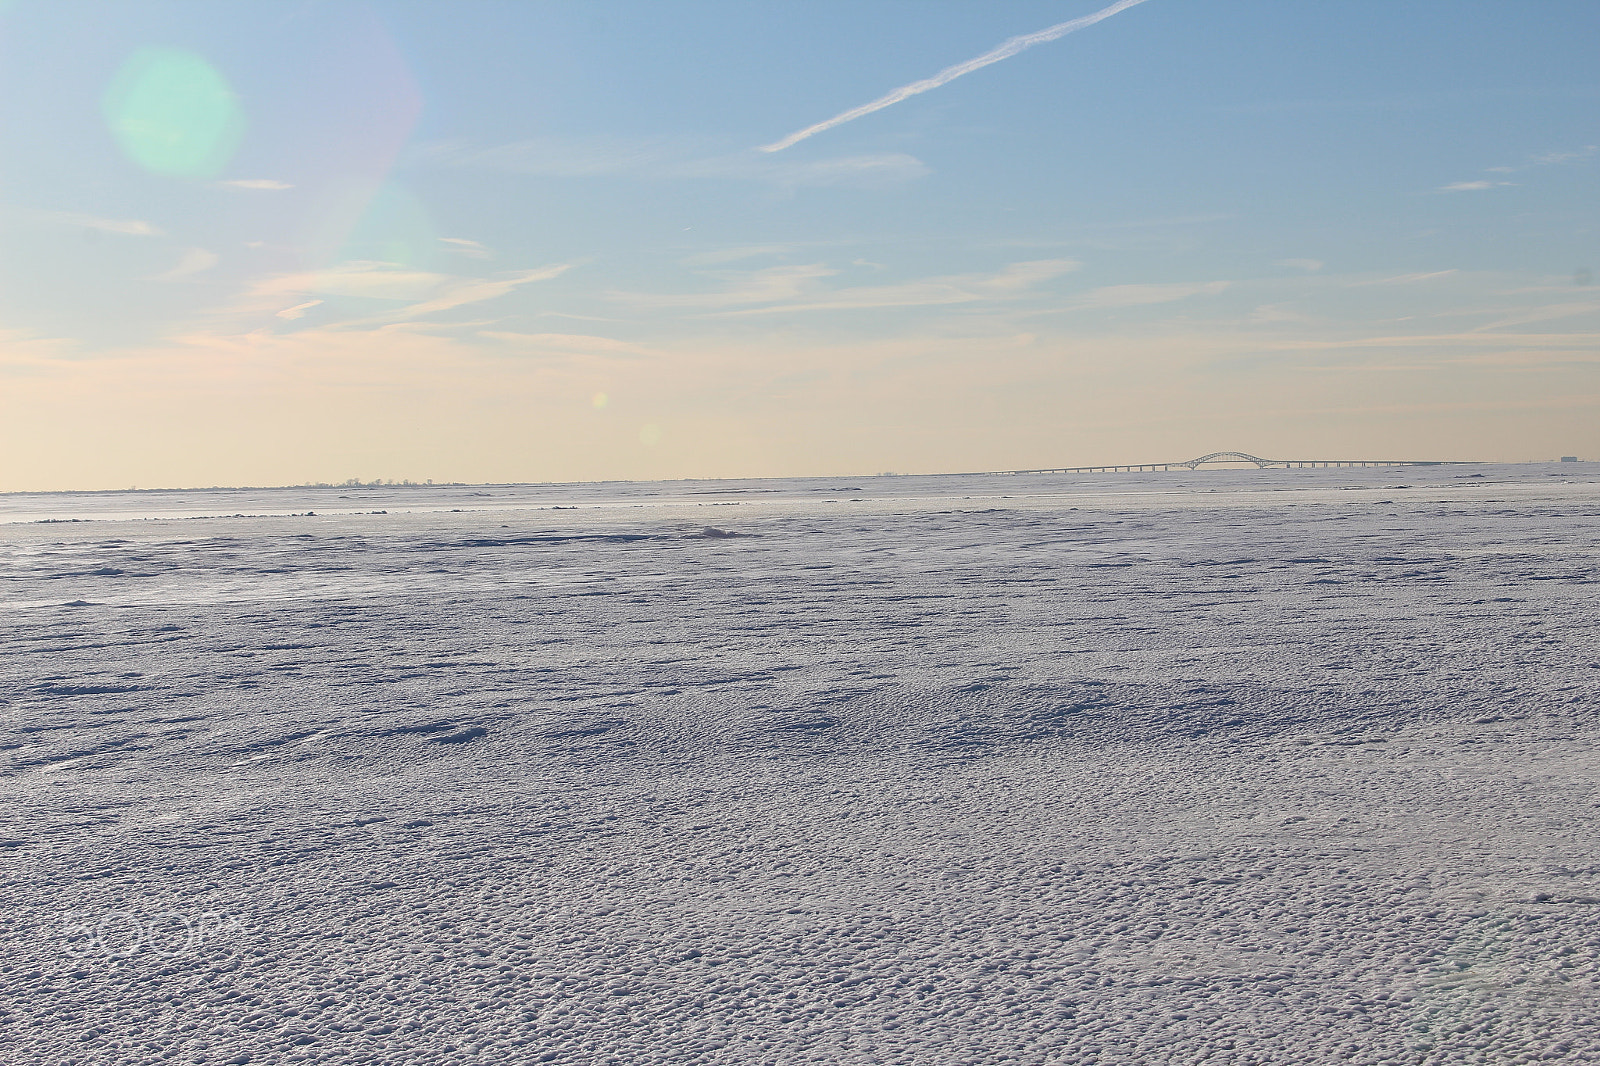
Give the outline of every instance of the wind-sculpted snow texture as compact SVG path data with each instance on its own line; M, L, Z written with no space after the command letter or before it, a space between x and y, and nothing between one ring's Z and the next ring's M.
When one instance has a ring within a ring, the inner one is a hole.
M1471 1063L1600 1061L1600 742L1599 477L1554 466L1029 477L988 476L614 486L354 489L4 497L0 545L4 791L0 1060L9 1063Z

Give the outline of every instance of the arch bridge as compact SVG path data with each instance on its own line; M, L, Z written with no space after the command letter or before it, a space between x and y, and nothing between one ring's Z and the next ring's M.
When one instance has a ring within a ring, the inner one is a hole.
M1127 464L1074 467L1065 467L1009 471L1013 474L1036 474L1167 471L1178 469L1194 470L1204 465L1214 463L1254 464L1259 469L1280 468L1389 467L1457 465L1473 465L1462 461L1290 459L1268 459L1237 451L1212 452L1191 460L1163 463Z

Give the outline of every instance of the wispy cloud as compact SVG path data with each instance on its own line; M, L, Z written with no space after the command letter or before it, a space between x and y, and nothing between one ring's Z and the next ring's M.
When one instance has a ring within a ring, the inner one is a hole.
M1217 295L1231 289L1235 283L1226 279L1208 282L1127 284L1097 287L1075 295L1060 303L1024 312L1032 316L1051 316L1066 313L1100 310L1112 310L1174 303L1195 297Z
M1015 263L996 273L943 276L893 285L848 287L830 292L820 298L765 307L720 312L719 318L799 311L867 309L950 305L1010 299L1022 296L1039 284L1080 268L1081 264L1072 260L1055 259Z
M1515 166L1501 166L1486 168L1489 173L1514 173L1538 167L1567 164L1600 156L1600 145L1588 145L1578 149L1543 153L1530 157L1525 163Z
M1468 332L1446 334L1369 336L1330 340L1295 339L1262 346L1274 350L1325 350L1375 348L1440 348L1447 352L1450 347L1463 344L1505 347L1542 348L1593 348L1600 340L1600 333L1530 333L1520 334Z
M1501 187L1513 186L1515 183L1503 181L1489 180L1458 181L1439 187L1438 192L1478 191Z
M1350 287L1360 287L1376 285L1393 285L1412 284L1440 279L1459 273L1456 267L1444 270L1428 272L1411 273L1383 278L1349 283Z
M1552 152L1535 156L1532 161L1533 165L1557 165L1595 157L1600 151L1600 145L1588 145L1578 150Z
M613 322L617 320L613 317L578 314L569 312L550 310L543 310L535 313L536 317L554 317L578 321L595 322Z
M501 297L526 284L556 278L571 268L568 263L538 269L518 272L495 279L481 279L457 281L448 284L436 298L405 308L403 317L412 318Z
M379 316L377 321L410 319L504 296L522 285L553 278L571 269L569 263L505 274L492 278L470 278L408 269L386 262L354 261L317 271L275 276L257 282L246 294L238 310L270 310L286 297L301 295L356 297L410 304ZM301 313L321 301L314 300L286 310ZM278 317L295 318L300 315L274 311ZM357 324L372 324L364 320Z
M202 248L193 247L185 250L179 262L171 269L153 277L151 280L160 281L170 281L179 280L207 270L216 265L219 260L218 254Z
M273 179L237 179L218 182L223 186L251 190L276 191L286 190L294 188L293 184Z
M665 137L631 138L595 136L571 138L543 137L483 149L448 143L436 144L420 150L419 160L437 165L488 169L548 178L625 177L641 180L720 180L760 182L785 188L824 186L878 187L911 181L928 173L925 163L906 153L879 153L806 161L777 160L753 151L718 152L699 142Z
M1600 315L1600 305L1592 301L1547 304L1542 306L1512 310L1491 321L1474 328L1471 332L1484 333L1515 326L1520 326L1575 317Z
M757 271L745 276L712 275L735 282L731 287L720 292L704 293L662 294L615 291L609 294L614 299L644 307L696 309L710 309L793 300L800 297L811 289L809 282L836 274L836 270L820 264L776 266Z
M995 273L939 276L890 285L854 286L828 290L819 282L840 272L822 264L776 266L743 274L713 274L734 284L718 292L675 294L612 292L612 298L642 307L704 311L712 317L734 317L788 312L948 305L1008 299L1023 295L1037 284L1081 268L1074 260L1053 259L1014 263Z
M1091 290L1076 301L1075 308L1116 308L1169 303L1200 295L1216 295L1228 289L1231 283L1227 281L1213 281L1202 283L1151 284L1132 284L1102 287Z
M908 98L942 86L962 76L1015 55L1038 44L1049 42L1078 30L1087 28L1145 0L1118 0L1109 6L1090 15L1054 25L1043 30L1010 38L992 50L967 61L948 67L931 77L900 87L877 99L795 132L773 144L762 146L760 150L767 153L779 152L805 139L853 120L884 109Z
M482 243L464 238L440 237L439 242L452 246L452 249L470 258L481 259L491 258L493 253Z
M24 330L0 329L0 376L17 377L30 377L47 373L65 357L75 355L78 349L77 342L62 338L44 338Z
M110 219L80 213L47 211L29 213L31 217L45 223L72 226L93 231L132 236L165 236L164 231L147 221Z
M1575 150L1553 151L1532 156L1520 165L1485 167L1485 173L1498 174L1512 174L1543 167L1569 164L1593 158L1600 154L1600 145L1588 145ZM1512 186L1517 183L1499 180L1478 179L1451 183L1440 187L1437 191L1445 192L1486 190L1493 188Z
M535 334L505 331L478 331L478 336L526 349L547 352L632 359L662 355L657 349L603 336L548 333Z
M433 294L454 280L450 275L405 269L390 263L371 261L349 261L322 270L276 276L259 281L251 290L252 296L275 297L305 293L399 301L421 300Z
M304 316L307 311L323 304L323 300L318 299L305 302L276 312L276 317L287 320L295 320Z
M1260 305L1246 315L1246 322L1259 325L1288 323L1301 324L1310 324L1314 321L1311 317L1284 304Z
M682 261L689 265L714 265L733 262L751 258L780 255L793 250L789 245L750 245L708 251L694 254Z

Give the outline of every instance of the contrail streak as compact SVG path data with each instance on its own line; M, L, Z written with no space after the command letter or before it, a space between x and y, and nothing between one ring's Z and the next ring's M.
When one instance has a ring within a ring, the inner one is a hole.
M1087 16L1061 23L1033 33L1012 37L990 51L970 60L948 67L931 77L898 88L878 99L791 134L778 142L760 147L763 152L778 152L816 134L888 107L907 98L939 87L963 75L1017 54L1035 45L1055 40L1065 35L1095 24L1146 0L1119 0L1106 8Z

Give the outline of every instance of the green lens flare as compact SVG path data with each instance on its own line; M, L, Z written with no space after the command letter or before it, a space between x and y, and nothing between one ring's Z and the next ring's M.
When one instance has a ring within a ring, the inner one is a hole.
M365 260L382 262L415 269L428 269L439 253L437 236L425 206L415 195L393 182L387 182L374 194L337 255L335 260Z
M217 175L236 151L244 131L244 119L236 97L222 75L196 54L176 49L146 48L135 53L113 79L104 99L104 117L123 150L137 164L153 172L174 177L209 178Z

